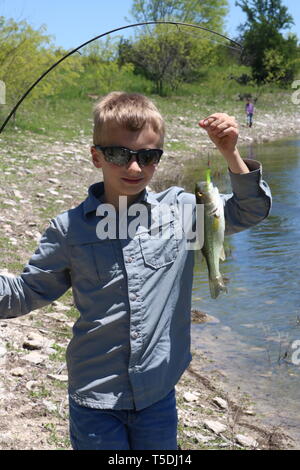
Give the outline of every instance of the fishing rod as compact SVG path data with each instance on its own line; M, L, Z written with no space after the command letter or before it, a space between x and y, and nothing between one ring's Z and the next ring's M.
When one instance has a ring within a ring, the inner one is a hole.
M37 86L39 82L55 68L66 59L72 55L80 50L80 49L94 41L116 32L130 28L141 26L158 24L163 25L170 25L183 26L202 30L213 34L218 37L225 39L230 42L234 46L226 46L232 49L238 50L241 54L244 48L237 42L226 36L222 34L207 28L198 25L181 22L169 21L148 21L124 26L111 30L95 37L87 41L69 52L61 58L46 70L30 87L19 100L13 108L1 126L0 130L0 134L2 133L6 126L21 104L33 89Z

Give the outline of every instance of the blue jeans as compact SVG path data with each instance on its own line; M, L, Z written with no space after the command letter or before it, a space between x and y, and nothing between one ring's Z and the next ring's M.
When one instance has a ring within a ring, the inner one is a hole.
M174 388L166 397L154 404L142 410L124 410L96 409L79 406L70 396L69 400L70 422L70 437L72 446L74 450L177 450L177 415L175 391Z
M249 127L252 127L253 121L253 113L248 113L247 116L247 123Z

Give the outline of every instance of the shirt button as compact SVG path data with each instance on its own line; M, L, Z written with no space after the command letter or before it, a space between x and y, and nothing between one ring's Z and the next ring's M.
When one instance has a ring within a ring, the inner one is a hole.
M128 257L127 260L128 263L130 263L134 260L133 259L132 257Z
M131 334L132 338L136 339L137 338L140 336L139 332L135 331L134 330Z
M130 294L130 299L131 301L135 301L137 298L138 297L134 294Z

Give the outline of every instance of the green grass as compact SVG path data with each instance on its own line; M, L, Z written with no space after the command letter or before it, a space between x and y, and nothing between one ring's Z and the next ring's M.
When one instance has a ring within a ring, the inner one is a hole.
M179 141L180 142L176 142L171 141L166 144L166 150L169 151L189 151L190 149L190 148L186 143Z
M51 354L49 357L49 359L55 361L59 361L63 362L65 359L65 348L57 344L55 344L51 346L56 352Z
M151 97L158 107L167 121L177 120L179 115L185 117L184 125L188 127L194 127L194 119L220 110L233 114L244 111L244 103L237 98L239 94L249 93L253 96L259 96L258 104L260 109L267 112L273 112L280 108L281 111L288 111L291 107L291 90L285 90L273 85L269 85L259 89L254 85L242 85L231 79L231 75L238 76L244 73L249 73L249 68L233 64L229 64L225 66L215 66L203 71L202 78L196 83L184 84L168 96L151 95L151 83L132 73L131 79L127 78L119 89L130 92L134 91L143 93ZM92 110L95 100L88 95L100 96L101 90L88 90L82 80L76 88L66 89L64 93L35 101L28 99L24 101L17 112L16 119L12 119L1 136L8 143L17 142L22 156L22 141L17 137L20 133L24 139L24 131L29 131L35 134L35 137L50 141L60 140L65 141L75 141L85 136L91 138L92 124ZM0 122L2 122L12 108L14 102L0 108ZM29 164L34 166L35 162Z

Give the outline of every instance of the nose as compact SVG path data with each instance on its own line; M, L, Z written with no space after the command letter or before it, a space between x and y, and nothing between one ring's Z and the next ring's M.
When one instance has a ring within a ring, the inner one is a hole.
M142 172L141 168L138 163L135 156L132 156L131 160L128 162L127 166L127 170L130 170L131 172L140 173Z

